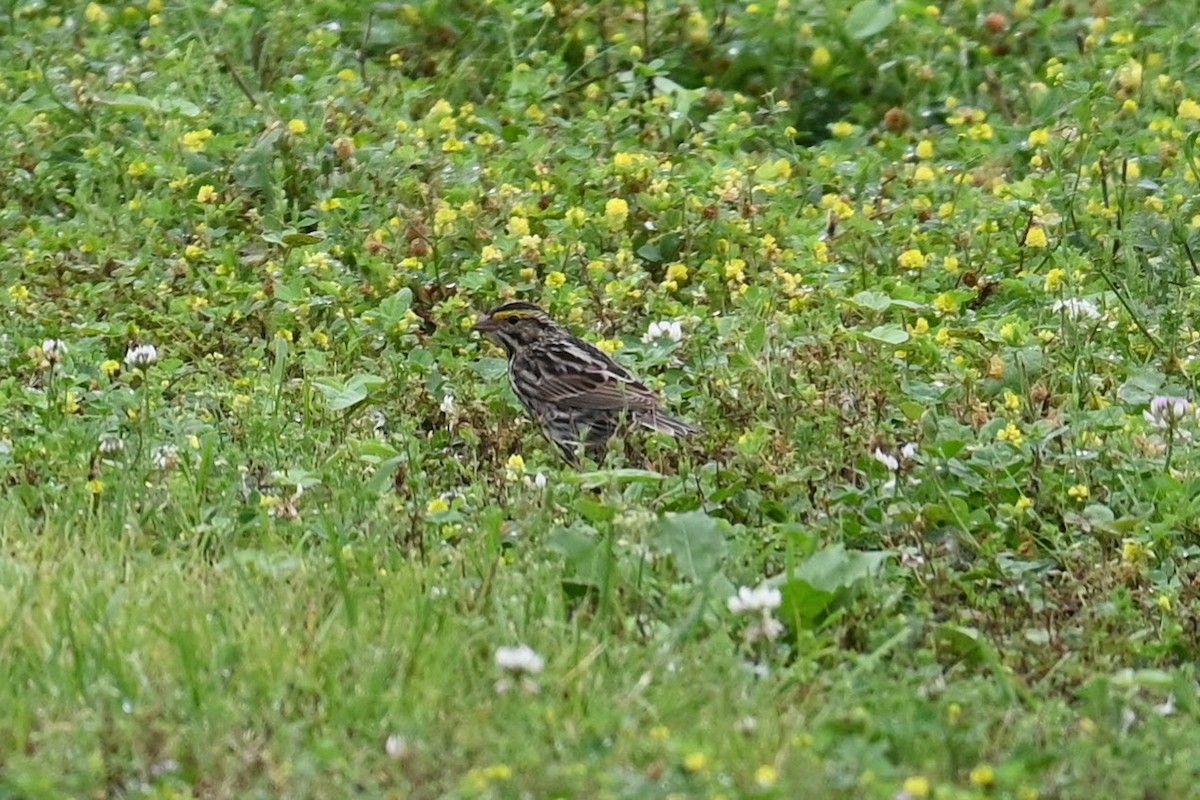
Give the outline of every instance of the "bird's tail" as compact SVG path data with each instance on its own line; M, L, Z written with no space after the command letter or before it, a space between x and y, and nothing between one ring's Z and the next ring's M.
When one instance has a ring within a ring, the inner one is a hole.
M678 437L697 435L704 433L702 429L658 411L651 411L638 414L635 419L638 424L648 429Z

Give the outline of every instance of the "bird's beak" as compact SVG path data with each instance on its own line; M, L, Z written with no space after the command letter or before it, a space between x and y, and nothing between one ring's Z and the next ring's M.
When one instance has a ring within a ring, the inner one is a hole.
M490 317L484 317L475 324L472 328L473 331L485 333L495 330L497 326L494 320Z

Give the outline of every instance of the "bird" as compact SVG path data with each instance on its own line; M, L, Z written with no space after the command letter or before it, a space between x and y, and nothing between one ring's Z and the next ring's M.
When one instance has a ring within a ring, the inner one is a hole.
M544 436L558 448L566 462L577 469L581 467L580 451L599 465L605 458L610 438L634 426L680 437L702 434L702 429L668 414L660 397L598 347L572 334L535 303L511 301L496 307L472 327L505 350L508 358L508 373L511 387L528 414L537 422Z

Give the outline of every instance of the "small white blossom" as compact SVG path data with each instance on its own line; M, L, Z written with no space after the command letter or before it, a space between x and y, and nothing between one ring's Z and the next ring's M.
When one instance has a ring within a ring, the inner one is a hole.
M660 339L666 339L677 344L683 340L683 333L681 323L676 320L673 321L656 321L651 323L646 333L642 338L643 343L651 343Z
M139 345L128 349L124 359L125 366L134 367L146 367L155 363L158 359L158 351L154 345Z
M448 416L455 415L457 408L455 397L451 394L447 393L441 401L440 406L442 413Z
M784 625L769 614L764 614L762 619L747 626L744 635L747 642L752 643L763 641L774 641L784 632Z
M154 466L161 471L169 471L175 469L179 463L179 459L178 448L173 445L164 445L156 448L152 453L151 459Z
M1144 419L1153 427L1159 429L1168 429L1176 427L1187 418L1191 409L1190 404L1187 399L1181 397L1163 396L1156 396L1151 401L1149 408L1143 412Z
M1087 319L1099 319L1101 315L1097 307L1092 302L1077 298L1068 298L1055 301L1052 307L1053 312L1063 312L1069 318L1074 320Z
M515 647L499 647L495 652L495 662L497 667L503 671L516 674L531 675L538 675L544 670L544 659L527 645L522 644Z
M505 674L495 683L495 691L499 694L503 694L511 690L515 685L519 685L526 694L536 694L540 689L534 678L541 673L544 667L544 659L525 644L514 647L498 647L495 653L495 665Z
M544 473L539 471L535 476L524 475L524 483L531 488L539 489L544 489L547 485L547 479Z
M885 452L877 447L872 454L873 458L884 466L890 471L895 471L899 469L900 464L897 458Z
M106 436L101 438L98 447L99 450L102 455L114 455L123 451L125 446L123 440L119 438L111 436Z
M779 589L761 584L758 588L740 587L736 595L729 597L727 603L729 610L735 614L769 613L781 605L782 597Z
M66 343L60 339L46 339L42 344L41 348L46 361L52 364L61 362L66 354L68 349Z
M411 754L412 749L406 738L398 734L392 734L387 737L385 744L385 752L391 758L398 761L403 760Z

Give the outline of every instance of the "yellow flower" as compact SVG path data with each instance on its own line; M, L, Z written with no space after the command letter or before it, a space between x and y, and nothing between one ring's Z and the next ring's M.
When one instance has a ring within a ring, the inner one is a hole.
M432 514L442 513L449 510L449 503L444 499L440 497L430 500L427 504L427 513Z
M903 791L908 795L916 800L922 800L929 797L931 788L930 783L927 778L920 776L914 776L906 779L903 785Z
M950 314L956 312L959 307L959 302L951 292L943 292L934 298L932 304L935 310L942 314ZM939 329L939 333L944 329Z
M500 263L503 259L503 253L498 247L489 244L481 248L480 257L480 261L484 263Z
M969 776L970 784L980 787L991 787L995 782L995 771L991 766L985 765L979 765L970 771Z
M197 193L196 198L197 202L204 204L208 204L215 203L220 197L212 185L205 184L200 187Z
M684 766L687 771L695 773L699 773L705 771L709 765L709 760L706 753L695 751L688 754L684 760Z
M1190 98L1186 98L1179 103L1177 110L1177 116L1185 120L1195 121L1200 120L1200 104Z
M131 163L127 169L127 174L132 177L140 177L148 173L150 166L147 162L141 160Z
M724 267L724 275L729 280L733 280L740 281L744 279L744 274L747 264L743 259L737 258L727 261Z
M342 207L342 202L339 198L333 197L335 198L328 198L320 202L318 207L323 212L327 212L339 209Z
M831 63L832 59L830 51L825 46L818 46L813 52L810 61L812 67L816 69L822 69L826 67Z
M506 465L506 469L510 470L517 473L523 473L526 469L526 465L523 457L519 454L512 454L507 460Z
M545 285L550 289L558 288L564 285L566 281L566 277L564 273L560 271L553 271L545 276Z
M1001 441L1008 442L1014 446L1018 446L1024 441L1024 436L1019 427L1014 422L1009 422L1004 429L997 434L997 439Z
M1069 488L1067 493L1072 499L1081 500L1086 500L1090 495L1090 490L1088 486L1084 484L1078 484Z
M1028 497L1022 494L1018 499L1015 504L1016 509L1021 512L1026 511L1032 507L1033 501Z
M88 492L93 495L100 495L105 489L105 485L103 481L99 479L93 479L88 481L85 485Z
M854 134L855 130L855 126L851 123L847 121L840 121L830 126L830 130L833 136L839 138L845 138Z
M442 144L441 149L443 152L450 153L461 152L465 147L464 143L452 136L451 136Z
M95 23L101 23L107 21L109 17L108 13L102 6L95 2L91 2L86 6L85 13L85 18L88 22Z
M582 225L587 220L587 212L582 208L577 206L568 209L565 215L566 221L570 224L577 227Z
M442 206L435 211L434 218L434 229L435 233L441 235L450 230L458 218L458 212L454 209L447 206Z
M299 135L306 133L307 129L307 125L305 121L297 118L293 118L287 123L287 127L292 134Z
M605 206L605 221L607 226L612 230L618 230L624 227L629 211L628 203L623 198L613 198L608 200Z
M1025 238L1025 245L1029 247L1041 249L1048 246L1048 237L1043 227L1034 224L1028 231Z
M898 259L898 263L901 268L908 269L916 269L923 268L926 264L926 257L919 248L911 248L901 253Z
M934 154L934 147L932 142L926 139L919 142L915 149L915 153L918 158L926 160L931 159Z
M686 281L689 276L689 270L685 264L678 262L673 262L667 266L664 278L664 283L673 284L677 287L679 283Z
M201 130L189 131L181 136L179 141L182 147L189 152L195 153L204 151L207 142L213 135L211 129L206 128Z
M597 342L597 347L605 353L612 354L621 348L623 344L620 340L614 339L605 339Z
M908 327L909 332L914 335L922 335L927 334L930 329L930 325L925 317L919 317L914 324Z
M754 775L755 783L761 788L768 789L774 786L778 780L778 771L773 765L764 764L757 768Z
M121 366L117 360L109 359L101 363L100 370L110 378L120 372Z
M357 73L352 69L348 68L344 68L337 73L338 79L344 81L354 81L357 77Z
M1052 268L1047 274L1045 279L1044 288L1046 292L1056 292L1062 287L1066 274L1065 270L1060 268Z
M204 252L203 248L195 244L190 244L185 247L184 254L185 259L190 260L196 260L203 256Z
M933 169L926 165L920 165L914 170L913 177L914 181L919 182L930 182L935 181L936 175Z
M1027 140L1030 147L1040 147L1049 144L1050 140L1050 135L1048 129L1044 128L1039 128L1030 132Z
M529 221L525 217L513 215L510 219L507 226L507 230L510 235L517 236L524 236L529 235L530 231Z
M1005 408L1010 411L1016 411L1020 409L1021 405L1021 397L1007 388L1004 391L1003 399Z

